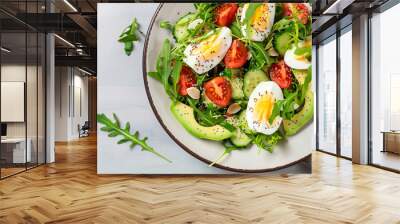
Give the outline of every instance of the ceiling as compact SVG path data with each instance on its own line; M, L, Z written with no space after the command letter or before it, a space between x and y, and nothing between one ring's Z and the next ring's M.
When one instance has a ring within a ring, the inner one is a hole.
M26 39L22 38L26 29L29 31L50 32L56 33L60 38L55 38L56 50L56 64L86 67L92 71L96 71L97 13L97 3L114 2L131 2L133 1L103 0L0 0L0 19L2 32L7 34L2 37L6 39L2 43L8 42L10 46L16 49L14 54L21 53L25 53L23 47ZM388 0L312 0L313 10L313 39L317 41L324 38L337 29L338 21L346 21L339 23L345 27L347 18L347 23L351 23L352 17L382 4ZM34 52L34 45L28 44L27 52Z

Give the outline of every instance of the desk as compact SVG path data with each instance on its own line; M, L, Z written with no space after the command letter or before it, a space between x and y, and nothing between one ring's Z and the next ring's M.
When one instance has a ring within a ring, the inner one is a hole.
M398 154L400 154L400 131L384 131L380 132L383 134L383 148L382 152L390 152Z
M13 163L20 163L31 162L31 156L32 158L31 151L31 140L30 138L26 139L26 142L28 142L25 152L25 138L4 138L6 139L1 139L2 151L2 155L3 159L3 152L7 152L7 151L11 152L12 156L12 161L11 158L6 158L6 162L8 159L8 162ZM12 148L9 147L11 146Z

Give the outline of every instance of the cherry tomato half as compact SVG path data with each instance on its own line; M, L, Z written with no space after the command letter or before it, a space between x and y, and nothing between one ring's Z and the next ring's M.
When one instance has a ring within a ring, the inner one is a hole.
M219 76L221 77L216 77L209 81L205 83L203 87L204 87L206 96L215 104L221 107L226 107L229 103L231 99L232 95L232 89L229 81L223 77Z
M195 76L190 68L186 66L182 66L178 83L178 93L183 96L185 96L189 93L187 93L187 88L194 86L196 83L196 76Z
M301 22L301 23L306 24L308 23L309 15L309 10L307 6L303 3L284 3L283 6L283 12L284 16L293 17L291 16L296 15L297 17Z
M248 51L245 45L239 40L234 40L224 59L224 61L226 68L240 68L247 62L248 56Z
M292 78L293 76L290 69L285 63L283 60L280 61L271 65L270 72L270 79L278 84L280 88L289 88L292 82Z
M234 21L236 13L238 9L238 4L236 3L224 3L216 7L214 14L215 12L215 21L216 25L221 26L228 26Z

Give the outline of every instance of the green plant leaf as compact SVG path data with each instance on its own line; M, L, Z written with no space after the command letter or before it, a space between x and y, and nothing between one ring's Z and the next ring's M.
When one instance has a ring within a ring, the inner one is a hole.
M104 125L101 129L102 131L110 133L107 135L111 138L117 137L118 136L123 137L116 143L118 144L122 144L130 142L131 143L130 147L132 148L138 145L142 148L142 151L146 151L152 153L157 156L167 161L167 162L171 162L169 159L157 152L154 148L150 146L146 143L147 137L146 137L142 139L139 138L139 133L137 130L134 134L130 133L130 127L131 129L129 122L125 124L125 128L121 128L120 122L118 118L114 113L113 115L114 121L113 121L104 114L98 114L97 116L97 120L100 124Z
M134 49L134 43L135 41L139 41L139 34L137 33L141 33L139 29L139 25L136 18L134 18L131 24L123 30L118 39L118 41L124 44L124 50L126 55L130 56Z

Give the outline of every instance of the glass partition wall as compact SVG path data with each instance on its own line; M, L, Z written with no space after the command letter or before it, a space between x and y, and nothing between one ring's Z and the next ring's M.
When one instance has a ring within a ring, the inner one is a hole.
M400 94L400 74L399 59L400 45L397 44L398 38L398 30L392 28L397 27L400 20L400 3L384 11L373 14L370 20L371 25L370 36L371 34L370 52L371 58L370 85L370 135L370 163L380 167L400 172L400 102L399 98Z
M352 35L351 25L339 31L334 35L319 43L316 50L318 67L317 72L317 102L316 107L317 123L316 144L317 150L349 159L352 157L352 150L351 146L352 138L352 68Z
M0 11L0 21L13 21L13 29L9 29L8 24L0 22L0 45L1 49L0 64L0 83L1 96L0 99L1 142L0 147L0 179L4 178L37 166L41 164L45 163L45 115L45 60L46 56L45 49L45 34L44 34L25 24L15 21L13 17ZM19 6L26 9L25 12L33 12L37 7L30 5L29 10L24 2L20 2Z

